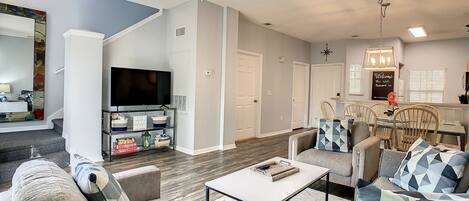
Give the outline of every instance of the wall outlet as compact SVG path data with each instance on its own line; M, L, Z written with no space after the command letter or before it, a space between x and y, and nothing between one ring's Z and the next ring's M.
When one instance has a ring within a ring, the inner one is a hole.
M271 96L272 94L272 90L267 90L267 95Z
M284 120L284 116L282 115L280 115L280 120L283 121Z

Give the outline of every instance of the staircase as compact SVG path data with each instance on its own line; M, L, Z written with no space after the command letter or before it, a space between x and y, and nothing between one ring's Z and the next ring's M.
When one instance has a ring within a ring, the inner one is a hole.
M69 153L65 151L65 140L62 136L63 126L63 119L57 119L52 121L54 125L53 129L29 131L5 133L0 134L0 183L10 182L17 167L24 162L30 160L31 150L31 144L38 150L42 157L54 162L63 168L69 166Z

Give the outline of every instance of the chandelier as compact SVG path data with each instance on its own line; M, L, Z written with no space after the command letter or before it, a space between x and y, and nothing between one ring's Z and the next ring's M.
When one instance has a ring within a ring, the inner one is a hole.
M371 48L367 48L365 52L364 65L363 69L370 70L394 70L397 68L396 64L394 47L386 47L381 44L379 47ZM388 3L383 3L383 0L378 0L378 4L380 5L380 38L382 41L383 25L383 20L386 16L386 12L387 8L392 4Z

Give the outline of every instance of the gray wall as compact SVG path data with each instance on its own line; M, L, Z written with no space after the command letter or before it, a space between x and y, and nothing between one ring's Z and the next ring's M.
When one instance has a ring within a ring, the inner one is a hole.
M63 33L69 29L73 28L78 29L88 29L106 34L106 36L110 36L127 27L152 14L157 12L156 9L150 8L143 6L125 6L130 5L128 1L124 0L101 0L97 1L89 0L44 0L40 1L20 0L0 0L1 2L39 10L46 11L48 15L47 20L46 75L45 92L46 90L45 105L45 117L52 115L63 107L63 74L54 74L54 71L64 66L64 42ZM44 120L39 122L6 123L0 124L0 128L17 127L21 129L27 126L31 126L46 125Z
M405 67L402 73L402 79L406 79L406 90L408 87L408 78L410 69L446 69L444 102L451 103L458 103L459 101L457 96L463 94L464 90L462 86L462 75L468 70L467 67L469 60L469 38L461 38L459 39L434 41L405 44L404 50L405 58Z
M328 56L328 60L327 63L345 63L346 59L346 49L348 41L349 40L338 40L334 41L329 41L327 42L329 47L333 52L332 54ZM316 43L312 43L311 46L311 64L322 64L326 63L325 58L326 57L320 53L325 49L326 45L326 42L318 42Z
M164 15L157 18L122 37L104 46L103 53L103 108L110 108L110 68L113 67L134 68L138 69L159 70L168 71L170 70L167 57L166 56L166 16Z
M310 43L257 25L249 21L243 17L240 17L239 26L239 49L263 54L262 93L261 131L262 134L284 130L291 128L292 92L293 61L310 63ZM283 63L279 62L279 56L284 56L287 60ZM272 91L272 95L268 95L268 90Z
M195 150L217 146L219 145L220 120L221 76L222 58L223 8L207 1L202 2L198 1L197 24L197 46L196 79L196 99L195 122ZM205 76L205 71L212 71L212 76Z
M34 40L31 38L16 37L10 36L0 35L0 83L6 83L11 84L12 90L11 94L5 94L9 100L17 100L21 90L33 90L33 65L34 56L33 52L34 44Z

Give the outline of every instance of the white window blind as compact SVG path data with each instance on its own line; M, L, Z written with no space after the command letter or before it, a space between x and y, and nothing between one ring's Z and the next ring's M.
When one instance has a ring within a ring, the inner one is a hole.
M361 94L362 92L361 88L362 72L362 66L359 64L352 64L350 65L349 74L349 94Z
M422 102L439 103L443 102L445 82L445 70L411 70L409 80L409 102Z

